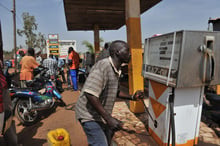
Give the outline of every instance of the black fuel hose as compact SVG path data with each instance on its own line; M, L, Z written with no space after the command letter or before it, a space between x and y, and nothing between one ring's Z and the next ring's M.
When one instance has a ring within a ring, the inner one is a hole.
M143 99L141 99L142 102L144 106L145 110L148 114L150 117L150 118L154 123L154 127L157 128L158 124L156 120L154 120L147 107L145 104Z
M172 146L175 146L175 134L176 136L175 131L175 124L174 115L175 117L174 110L174 88L172 88L172 93L169 97L169 101L170 113L170 118L169 127L168 136L168 140L167 145L170 146L170 139L171 129L172 131Z
M75 101L74 103L67 104L65 107L66 110L70 110L75 111L75 103L76 105Z

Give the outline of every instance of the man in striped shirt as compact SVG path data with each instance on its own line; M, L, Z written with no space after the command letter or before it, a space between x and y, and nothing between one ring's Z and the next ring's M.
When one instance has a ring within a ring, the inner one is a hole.
M52 76L56 77L56 73L57 65L58 64L56 60L54 59L53 58L53 54L51 54L50 53L49 58L45 59L43 62L43 66L49 69L47 73L51 76Z
M120 68L122 63L128 63L131 57L128 44L125 42L120 40L112 42L109 49L110 56L97 62L92 68L86 81L81 92L75 107L76 117L80 122L87 136L88 144L92 146L94 145L107 146L111 144L111 140L113 136L115 131L120 130L122 127L121 122L111 116L112 111L116 97L120 97L130 99L133 97L125 93L119 92L119 82L118 84L120 74L121 74ZM135 98L136 99L143 97L143 92L139 92Z

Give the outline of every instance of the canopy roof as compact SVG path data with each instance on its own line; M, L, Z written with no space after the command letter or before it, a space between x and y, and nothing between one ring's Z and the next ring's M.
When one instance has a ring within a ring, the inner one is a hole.
M215 18L217 19L209 19L208 23L213 23L220 22L220 18Z
M67 29L70 30L94 30L94 26L96 23L99 27L99 30L114 30L118 29L124 25L125 25L125 0L63 0L64 2L64 7L66 19ZM140 0L140 9L141 14L143 13L161 1L162 0Z

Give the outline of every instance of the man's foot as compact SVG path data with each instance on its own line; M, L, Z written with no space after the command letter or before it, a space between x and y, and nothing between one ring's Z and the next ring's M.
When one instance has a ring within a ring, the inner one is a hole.
M78 89L71 89L71 91L78 91Z

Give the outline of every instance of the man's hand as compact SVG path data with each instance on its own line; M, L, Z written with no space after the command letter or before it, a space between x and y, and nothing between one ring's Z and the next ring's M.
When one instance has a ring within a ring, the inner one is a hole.
M132 95L132 100L139 100L144 98L144 92L140 90L137 90L133 96Z
M122 122L121 122L118 120L114 118L108 113L105 110L100 102L98 98L93 95L86 92L84 92L85 95L89 101L97 111L103 118L107 123L111 130L114 131L121 130L122 126Z
M115 118L111 117L110 116L107 122L107 123L109 126L113 131L117 131L122 129L122 122Z

